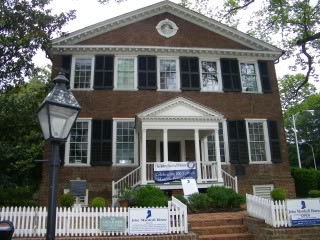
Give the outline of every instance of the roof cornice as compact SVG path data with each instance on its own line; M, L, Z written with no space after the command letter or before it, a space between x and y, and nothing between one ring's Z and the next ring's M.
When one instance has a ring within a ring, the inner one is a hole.
M116 29L142 20L162 13L167 12L214 32L244 45L255 50L266 51L272 51L281 52L281 49L260 40L252 37L244 33L212 19L167 0L130 12L98 23L81 29L77 31L70 33L63 37L57 38L52 41L53 46L58 45L66 45L75 44L85 40Z

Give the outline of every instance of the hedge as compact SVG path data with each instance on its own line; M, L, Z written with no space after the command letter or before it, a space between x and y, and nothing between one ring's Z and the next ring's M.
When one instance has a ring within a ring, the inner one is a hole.
M320 189L320 171L317 171L313 169L293 168L291 168L291 174L294 179L295 183L296 193L297 197L308 197L308 194L310 190Z

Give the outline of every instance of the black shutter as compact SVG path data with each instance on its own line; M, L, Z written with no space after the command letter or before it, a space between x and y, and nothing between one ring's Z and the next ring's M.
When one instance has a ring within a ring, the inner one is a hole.
M272 91L271 87L270 78L268 72L267 61L258 61L259 70L261 83L262 87L262 92L270 92Z
M94 81L94 89L106 89L104 88L112 89L113 87L114 64L114 57L111 55L97 55L95 58L95 62Z
M242 91L240 74L238 60L234 59L221 59L221 68L223 87L223 91L241 92Z
M60 166L63 166L65 163L65 143L64 143L60 145L59 146L59 154L60 162Z
M180 72L181 80L180 78L181 86L181 90L200 90L200 79L199 66L199 62L198 58L186 57L181 57L180 60Z
M247 142L246 129L245 121L243 120L236 120L232 121L228 121L228 129L229 143L229 147L230 163L233 164L245 164L249 163L249 159Z
M91 153L91 165L94 166L107 166L112 165L112 120L93 120L92 123L92 130Z
M71 64L72 60L72 55L62 55L62 61L61 65L62 69L66 74L66 78L70 81Z
M154 56L138 56L138 89L157 89L157 70L156 65L157 67L156 61L156 57Z
M274 163L278 163L282 162L280 148L280 143L277 126L277 122L272 120L268 120L268 125L269 137L271 156L271 161Z

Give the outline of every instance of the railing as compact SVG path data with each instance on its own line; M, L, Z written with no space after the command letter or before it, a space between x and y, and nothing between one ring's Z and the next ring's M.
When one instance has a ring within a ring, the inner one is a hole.
M129 217L127 208L85 208L77 207L75 208L57 208L56 216L56 236L61 236L65 237L70 236L103 236L128 235L128 225ZM46 207L1 207L0 220L8 220L12 222L15 228L13 237L44 237L46 233L46 225L47 211ZM173 197L172 201L168 201L168 207L163 208L164 211L168 211L169 217L169 233L188 233L187 216L187 206ZM126 225L124 232L104 232L100 230L100 221L101 217L109 217L124 217Z
M202 182L211 181L218 181L217 167L217 163L215 162L206 161L202 161L201 163L200 161L201 171L201 180Z
M246 194L247 210L248 214L253 217L257 218L262 219L268 224L274 227L286 227L291 226L291 224L288 217L287 212L285 201L273 201L269 199L263 198L256 196L248 194Z
M224 182L224 186L227 188L231 188L236 192L238 193L238 185L237 176L234 177L223 170L221 170L222 172L222 177Z
M117 196L119 192L120 189L130 187L128 188L132 188L139 185L141 182L141 166L139 166L131 172L117 181L112 181L112 197L113 195L112 202L112 206L114 206L117 200L115 196Z

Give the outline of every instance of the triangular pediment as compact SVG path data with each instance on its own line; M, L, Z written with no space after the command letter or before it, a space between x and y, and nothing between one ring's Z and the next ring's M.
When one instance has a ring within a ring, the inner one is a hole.
M206 30L215 35L211 36L212 42L223 42L213 36L218 36L226 39L231 42L238 44L236 48L242 50L259 51L259 54L271 54L270 57L275 58L283 52L280 49L237 30L191 10L174 3L167 0L122 15L84 28L53 40L52 43L52 52L62 52L69 53L74 50L75 51L88 49L92 52L112 51L115 46L117 51L127 51L134 52L135 50L140 51L151 45L146 45L127 42L125 37L122 37L123 41L119 44L112 42L112 38L117 34L123 33L125 28L130 28L130 26L142 21L146 21L162 14L169 14L184 21ZM98 38L102 35L104 40L110 38L110 42L98 41L93 44L90 39ZM214 47L196 46L202 50L200 51L207 52ZM183 46L176 46L173 44L164 44L163 47L173 46L183 48ZM157 51L158 45L154 43L155 49L148 49L148 52L152 50ZM226 47L223 54L228 54L228 47ZM143 34L146 38L151 36ZM140 39L142 34L138 34ZM152 25L154 29L156 27ZM134 29L138 31L135 27Z
M141 119L159 119L163 118L170 119L187 119L191 118L202 119L200 118L209 119L223 119L223 115L220 113L209 108L205 106L183 97L178 97L163 103L147 110L137 115Z

